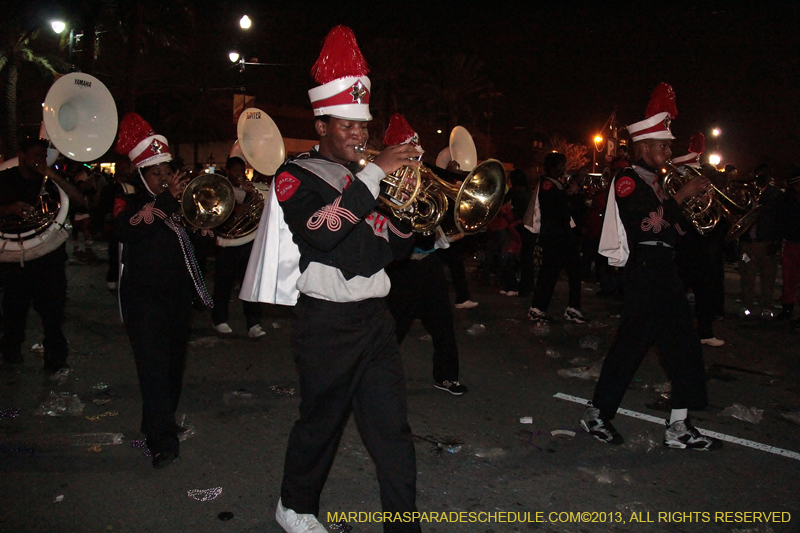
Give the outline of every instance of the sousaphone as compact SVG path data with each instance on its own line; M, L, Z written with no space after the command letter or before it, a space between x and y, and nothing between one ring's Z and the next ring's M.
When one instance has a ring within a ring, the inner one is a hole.
M117 129L117 112L113 97L103 83L92 76L81 73L72 73L61 77L50 87L43 104L44 131L55 148L69 158L81 162L91 161L102 157L113 143ZM46 177L42 184L38 201L34 207L34 214L23 219L12 216L0 218L0 262L23 262L44 256L57 248L69 237L64 227L69 209L68 195L56 185L57 194L48 194ZM48 149L48 166L55 154Z
M241 157L262 175L273 176L286 157L284 143L278 127L267 113L257 108L249 108L244 110L240 116L237 127L237 139L229 155ZM243 203L235 207L233 216L227 221L215 230L218 245L222 247L241 246L254 240L269 188L263 183L253 183L257 193L248 193Z

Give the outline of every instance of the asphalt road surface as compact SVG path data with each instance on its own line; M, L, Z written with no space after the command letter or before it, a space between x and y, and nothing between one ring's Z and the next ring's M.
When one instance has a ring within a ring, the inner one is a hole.
M471 282L477 309L454 311L463 382L471 390L459 398L434 388L431 375L432 345L417 322L401 348L407 378L410 424L417 439L418 505L426 532L675 532L800 532L799 335L770 320L735 318L738 276L732 267L726 275L728 317L714 324L717 336L728 342L723 348L704 348L711 406L693 417L696 426L757 444L726 443L722 450L708 453L667 449L662 446L663 424L619 414L614 423L627 442L615 447L598 442L578 427L583 407L569 398L590 399L595 382L592 378L614 334L621 302L597 298L595 284L584 283L584 307L593 322L578 327L559 320L544 332L526 320L527 299L500 295L497 288ZM28 351L22 373L3 373L0 388L0 532L280 532L275 518L286 440L298 410L297 378L290 351L291 309L265 306L265 337L248 339L240 305L231 303L233 335L216 336L208 313L196 312L180 410L190 431L181 448L181 457L164 470L154 471L139 445L140 397L131 350L119 318L115 296L105 289L103 265L70 264L66 332L69 341L71 373L63 383L48 382L41 372L41 355ZM373 465L351 419L322 497L321 521L333 531L381 532L379 495ZM667 416L666 377L654 351L641 367L621 407L657 419ZM558 317L566 304L566 282L561 281L549 312ZM42 341L37 317L31 310L26 347ZM54 417L40 413L56 408L54 399L79 413ZM762 417L751 422L722 414L738 403L742 414Z

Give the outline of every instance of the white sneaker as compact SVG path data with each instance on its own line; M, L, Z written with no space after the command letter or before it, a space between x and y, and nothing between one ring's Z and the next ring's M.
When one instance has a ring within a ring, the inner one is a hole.
M262 328L261 324L256 324L250 328L248 332L248 336L252 338L257 338L266 335L266 333Z
M295 511L283 507L280 498L276 510L276 520L283 529L289 533L328 533L322 525L313 514L302 514L298 515Z
M469 300L463 302L455 304L455 308L460 309L469 309L477 307L480 304L477 302Z
M719 347L724 345L726 341L719 339L715 338L717 337L713 337L711 338L701 339L701 344L706 345L713 347Z
M228 334L232 333L232 329L230 327L227 323L222 323L215 325L214 328L218 333L224 334Z

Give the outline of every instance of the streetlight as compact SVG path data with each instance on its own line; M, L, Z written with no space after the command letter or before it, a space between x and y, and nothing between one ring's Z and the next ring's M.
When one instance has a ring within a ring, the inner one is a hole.
M245 15L240 19L239 24L242 29L248 29L250 28L252 23L250 18L246 15Z
M53 20L55 21L51 21L51 27L56 34L62 34L66 27L66 25L63 21L57 20Z
M602 150L599 146L603 141L603 137L600 135L596 135L593 140L595 145L595 151L593 151L593 158L592 173L594 173L596 169L596 153Z
M716 167L720 164L721 160L720 156L716 154L713 154L709 155L709 163Z
M721 135L721 130L718 128L714 128L712 131L712 135L715 137L719 137L720 133Z
M230 60L233 64L238 62L240 58L240 54L239 53L235 51L231 51L228 56Z

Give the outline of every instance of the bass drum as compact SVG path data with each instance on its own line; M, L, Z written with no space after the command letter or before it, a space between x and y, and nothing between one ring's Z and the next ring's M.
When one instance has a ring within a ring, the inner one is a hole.
M248 210L249 215L239 216L234 215L227 221L216 229L217 237L216 242L219 247L232 247L244 245L252 242L255 238L258 225L265 201L269 192L269 186L262 183L252 183L256 190L260 198L251 198L249 195L242 207ZM233 232L236 236L228 236L230 228L234 223L239 226L248 225L243 234L239 231ZM249 216L248 220L242 219Z
M51 214L40 215L34 223L28 223L21 221L6 223L0 223L0 262L18 262L22 264L27 260L32 260L43 256L53 251L66 241L69 235L64 226L69 212L69 200L67 194L56 184L59 194L58 206L52 206Z

